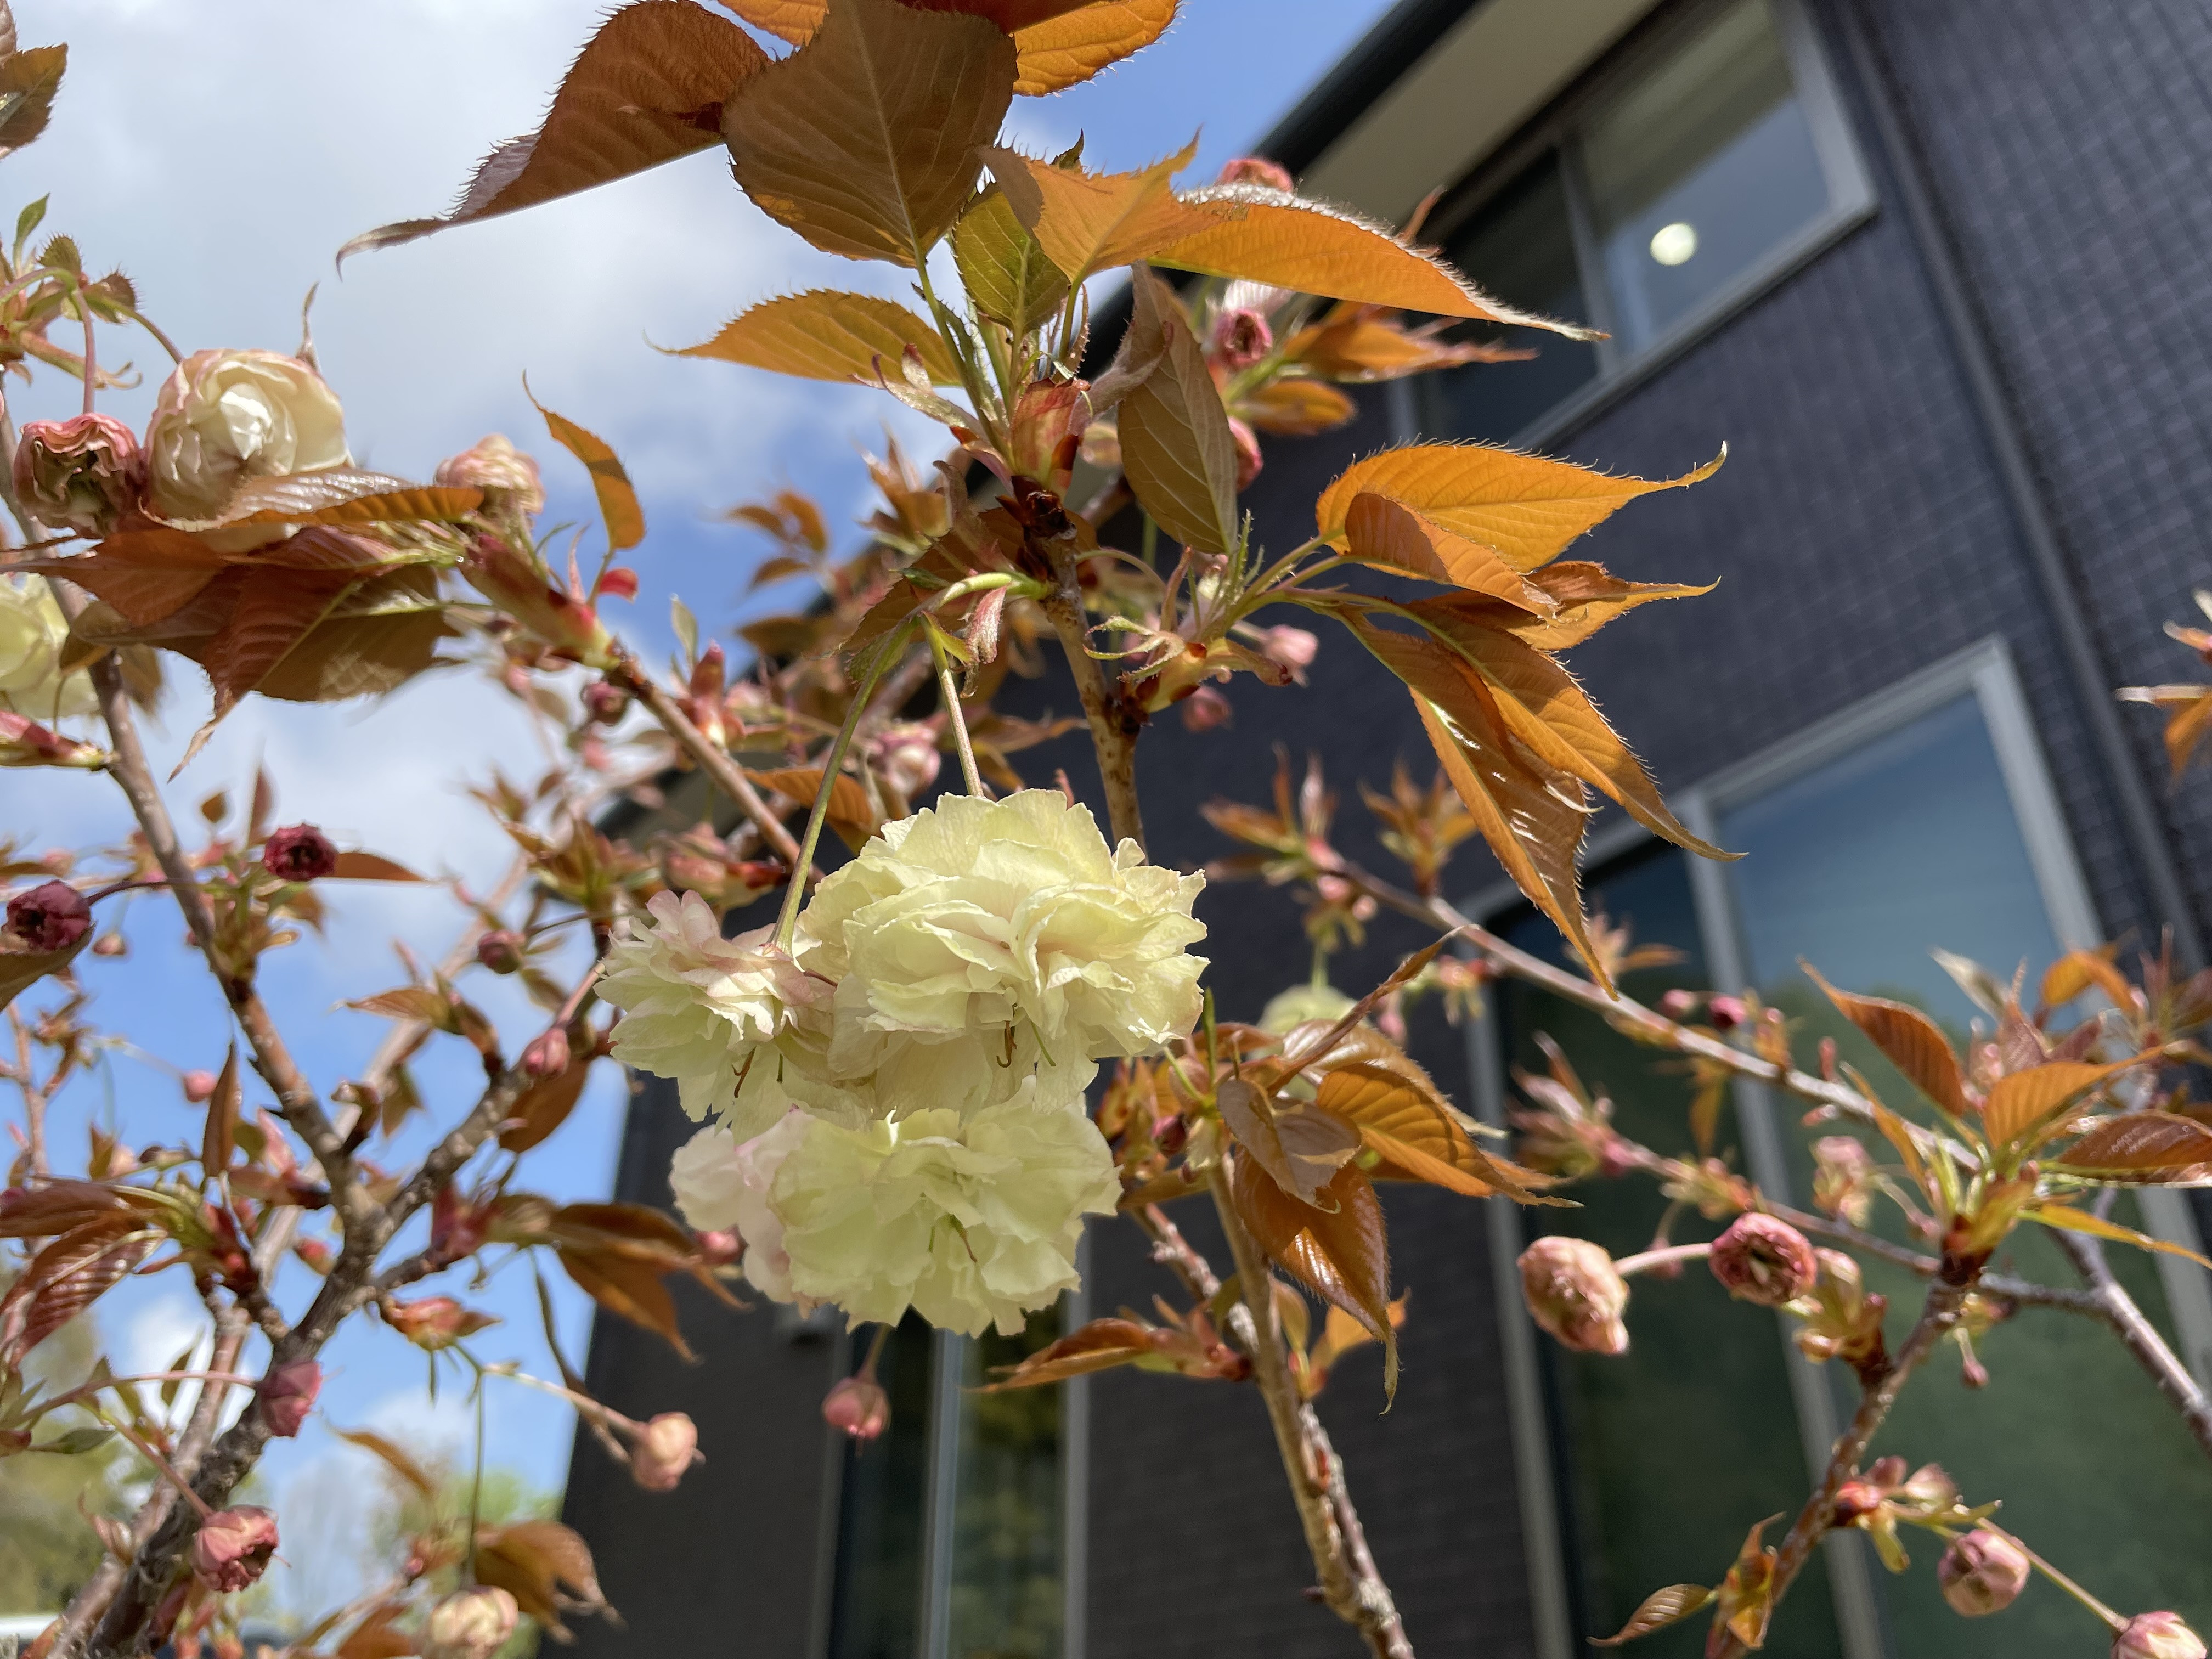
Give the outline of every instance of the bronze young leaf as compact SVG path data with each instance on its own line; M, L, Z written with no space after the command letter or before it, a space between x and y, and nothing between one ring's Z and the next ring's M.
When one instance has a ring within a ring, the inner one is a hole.
M994 147L983 154L1015 215L1058 269L1073 282L1095 272L1144 260L1177 239L1216 222L1224 210L1190 206L1176 197L1169 185L1172 174L1188 164L1196 150L1196 140L1182 151L1144 169L1125 173L1096 174L1023 155L1011 149Z
M933 384L958 384L961 373L943 338L930 324L896 301L869 295L823 290L811 290L755 305L721 328L712 338L676 354L730 362L803 378L874 384L879 376L894 371L909 346L917 349Z
M1397 1374L1395 1331L1390 1316L1389 1249L1382 1212L1370 1180L1355 1166L1347 1164L1333 1178L1324 1194L1334 1207L1325 1210L1304 1204L1284 1190L1255 1159L1240 1157L1232 1171L1231 1190L1237 1213L1267 1256L1325 1300L1342 1309L1385 1346L1385 1396L1394 1395Z
M1890 1000L1857 995L1836 989L1809 963L1800 965L1842 1012L1857 1026L1913 1085L1954 1118L1965 1119L1971 1110L1958 1062L1941 1030L1922 1011Z
M744 30L686 0L635 0L610 15L564 77L544 124L536 133L499 145L478 168L455 208L447 216L398 222L352 238L339 252L340 262L356 252L404 243L445 228L526 208L643 171L714 143L721 106L732 88L767 67L768 57Z
M952 226L966 204L980 167L975 150L995 137L1010 102L1015 75L1015 46L996 27L978 17L914 9L894 0L833 0L819 27L799 50L736 88L723 112L722 128L739 185L764 211L827 252L913 266Z
M2159 1111L2142 1111L2103 1119L2051 1160L2052 1167L2106 1181L2133 1184L2200 1184L2212 1180L2212 1129L2196 1121Z
M1229 184L1186 192L1178 199L1194 209L1213 209L1216 221L1158 248L1150 256L1158 264L1220 277L1246 280L1300 292L1443 316L1485 319L1550 330L1579 340L1599 337L1595 331L1520 311L1483 294L1449 267L1399 240L1386 229L1344 210L1301 199L1255 184Z
M1120 401L1119 429L1124 469L1139 501L1167 535L1197 551L1225 555L1237 545L1237 451L1215 382L1200 349L1171 295L1162 288L1153 296L1164 331L1164 351L1148 375ZM1158 280L1139 268L1134 279L1140 284L1157 284Z
M1526 573L1538 569L1627 501L1656 490L1686 487L1713 475L1727 453L1673 480L1611 477L1577 465L1486 445L1416 445L1389 450L1354 464L1326 489L1316 504L1319 537L1336 546L1344 544L1352 503L1363 493L1375 493L1419 510L1448 530L1489 548L1510 568Z

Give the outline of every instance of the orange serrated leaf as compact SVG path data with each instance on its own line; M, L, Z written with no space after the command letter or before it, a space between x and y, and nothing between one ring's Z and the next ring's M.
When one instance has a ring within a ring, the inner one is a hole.
M2194 1120L2154 1110L2130 1113L2100 1121L2069 1146L2050 1160L2051 1166L2071 1171L2090 1172L2108 1178L2159 1185L2160 1176L2174 1183L2193 1182L2212 1174L2212 1129Z
M1010 104L1017 70L1014 45L1000 29L981 18L914 9L894 0L841 0L799 50L737 88L722 112L722 130L740 186L769 215L826 252L912 266L956 222L969 198L981 167L977 149L994 140Z
M1262 185L1232 183L1184 192L1177 199L1191 209L1215 210L1218 221L1156 248L1150 257L1158 264L1221 277L1247 280L1299 292L1443 316L1492 320L1553 331L1579 340L1597 337L1595 331L1517 310L1483 293L1448 265L1401 242L1388 229L1344 210L1302 199Z
M1453 585L1533 616L1551 616L1559 607L1551 596L1504 562L1487 545L1468 539L1413 508L1380 495L1364 492L1354 497L1346 514L1346 537L1349 558Z
M1838 1008L1916 1087L1954 1118L1964 1119L1972 1115L1958 1061L1941 1029L1924 1012L1903 1003L1839 991L1808 963L1799 965Z
M637 544L644 538L645 522L635 491L614 449L598 435L537 403L533 394L531 399L546 422L550 434L584 465L591 477L611 550L619 551Z
M1272 1099L1247 1077L1224 1079L1217 1089L1217 1105L1230 1132L1281 1188L1308 1205L1319 1205L1336 1175L1358 1152L1361 1140L1357 1130L1324 1109L1290 1097Z
M2140 1056L2107 1066L2057 1060L2008 1074L1992 1085L1983 1108L1984 1128L1993 1146L2006 1146L2055 1128L2058 1117L2084 1094L2145 1058Z
M1205 355L1165 291L1154 296L1164 337L1163 354L1143 381L1124 394L1120 404L1119 434L1124 471L1139 501L1170 537L1199 551L1223 555L1238 544L1237 487L1238 464L1236 443ZM1158 280L1140 269L1134 276L1139 283L1157 283Z
M769 58L744 31L684 0L633 0L608 16L564 76L544 125L536 133L502 143L481 164L455 208L447 216L390 223L350 240L339 252L339 263L358 251L403 243L445 228L517 210L648 169L714 144L724 101L732 90L767 67Z
M1081 82L1158 39L1176 18L1179 0L1091 0L1090 3L1076 4L1012 31L1018 55L1018 78L1013 90L1019 95L1042 96Z
M1322 380L1285 376L1237 398L1234 413L1260 431L1283 436L1310 435L1340 427L1354 418L1358 408L1347 393Z
M1176 197L1169 181L1195 155L1196 140L1182 151L1142 170L1103 175L1054 165L998 146L986 149L983 155L1017 216L1054 263L1071 281L1079 281L1094 272L1146 259L1163 247L1218 222L1227 210L1190 206Z
M1636 1638L1692 1616L1714 1602L1717 1593L1705 1586L1678 1583L1661 1589L1646 1597L1620 1631L1608 1638L1591 1638L1591 1645L1606 1648L1620 1647Z
M962 377L950 349L935 328L903 306L876 296L827 290L811 290L755 305L723 326L713 338L672 354L734 362L802 378L867 383L896 374L906 348L915 348L933 385L957 385Z
M1524 1202L1546 1202L1536 1191L1547 1180L1536 1172L1492 1159L1480 1151L1438 1098L1403 1070L1370 1060L1340 1066L1322 1075L1316 1102L1325 1110L1354 1126L1363 1144L1385 1159L1384 1166L1369 1170L1371 1179L1415 1179L1472 1197L1487 1197L1502 1191Z
M832 787L828 823L849 846L856 849L874 833L878 822L866 790L857 780L841 773ZM757 782L799 802L811 803L821 787L822 769L812 767L748 771L748 776Z
M1326 489L1316 505L1319 537L1341 547L1352 503L1362 493L1373 492L1416 509L1454 532L1489 548L1509 566L1524 573L1535 571L1627 501L1657 490L1685 487L1712 475L1725 459L1726 449L1712 461L1671 481L1612 477L1570 463L1488 446L1437 444L1390 449L1354 464Z
M2103 1240L2126 1243L2146 1251L2176 1255L2212 1270L2212 1261L2184 1247L2150 1236L2101 1218L2051 1201L2025 1208L2027 1218L2047 1226L2089 1235Z
M1335 1207L1324 1211L1302 1203L1282 1189L1255 1159L1239 1158L1232 1169L1231 1194L1236 1210L1267 1255L1325 1300L1344 1310L1385 1347L1385 1396L1394 1395L1397 1374L1395 1330L1390 1317L1389 1252L1383 1215L1371 1184L1356 1166L1347 1165L1334 1177L1326 1193Z
M655 1266L609 1249L564 1246L556 1250L557 1259L572 1280L601 1306L635 1324L659 1334L687 1361L694 1357L679 1330L674 1303Z

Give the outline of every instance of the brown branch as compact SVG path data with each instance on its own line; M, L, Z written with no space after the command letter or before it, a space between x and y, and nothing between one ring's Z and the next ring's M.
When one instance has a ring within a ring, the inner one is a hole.
M799 844L725 749L708 740L663 686L625 652L612 672L638 697L659 724L757 827L768 845L790 866L796 867L799 856Z
M1091 654L1074 556L1055 551L1056 586L1041 605L1060 639L1090 728L1105 792L1113 836L1146 845L1134 769L1136 727L1127 718L1116 684L1110 686L1099 661Z
M1377 901L1404 915L1446 929L1455 929L1493 969L1533 984L1601 1016L1634 1040L1720 1064L1738 1075L1789 1092L1862 1122L1876 1122L1875 1105L1852 1089L1772 1062L1691 1029L1626 997L1610 996L1593 983L1522 951L1475 924L1442 898L1423 899L1350 866L1346 877ZM2049 1229L2090 1287L2086 1300L2051 1287L1999 1277L1982 1280L1994 1293L2087 1315L2104 1322L2183 1417L2201 1446L2212 1455L2212 1399L2109 1271L2096 1241ZM1845 1241L1877 1255L1899 1260L1886 1243L1863 1234ZM1899 1264L1920 1273L1922 1259L1909 1251ZM1799 1212L1776 1210L1782 1218L1803 1226ZM1820 1230L1832 1232L1834 1224L1821 1222Z
M2097 1316L2104 1319L2159 1389L2181 1414L2201 1448L2212 1455L2212 1401L2112 1274L2100 1241L2056 1229L2046 1229L2085 1281Z
M280 1112L320 1163L343 1224L351 1227L373 1206L351 1176L351 1159L318 1096L291 1055L254 985L250 967L241 972L223 959L210 908L178 837L149 765L116 659L111 653L93 664L92 676L114 755L109 769L126 795L146 842L183 914L192 941L200 949L249 1042L256 1069L277 1096ZM60 607L73 623L84 605L74 589L58 581L52 585Z
M1863 1391L1858 1410L1834 1447L1822 1481L1806 1503L1777 1553L1768 1602L1769 1611L1777 1607L1823 1536L1833 1527L1835 1499L1844 1481L1851 1476L1912 1372L1956 1323L1969 1286L1953 1285L1939 1280L1931 1286L1918 1319L1887 1372ZM1709 1659L1735 1659L1747 1650L1734 1634L1723 1628L1708 1647Z
M109 1553L80 1588L58 1620L48 1659L80 1659L90 1633L112 1604L125 1579L129 1565ZM215 1431L230 1385L210 1382L202 1385L171 1461L187 1480L197 1471ZM142 1553L176 1505L177 1493L168 1483L157 1481L130 1524L130 1538L135 1554ZM241 1312L234 1310L217 1314L217 1337L211 1352L208 1370L217 1374L233 1372L246 1337L248 1322Z
M1211 1182L1216 1206L1237 1267L1241 1304L1252 1328L1247 1333L1237 1320L1237 1333L1247 1343L1311 1556L1319 1574L1322 1598L1334 1613L1358 1630L1376 1659L1413 1659L1413 1653L1387 1586L1375 1565L1346 1486L1343 1467L1311 1403L1302 1400L1290 1371L1272 1296L1273 1273L1236 1211L1230 1193L1226 1160L1215 1164Z

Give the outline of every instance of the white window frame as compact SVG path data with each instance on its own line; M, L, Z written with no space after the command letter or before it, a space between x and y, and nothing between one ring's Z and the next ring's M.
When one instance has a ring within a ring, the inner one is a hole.
M1982 714L2051 928L2062 949L2094 948L2104 938L2009 649L1992 635L1673 796L1678 814L1692 833L1712 841L1723 815L1970 695ZM1534 1328L1523 1311L1515 1261L1524 1243L1513 1206L1486 1205L1540 1659L1569 1659L1572 1646L1553 1454ZM1845 1659L1887 1659L1887 1650L1864 1552L1855 1535L1829 1534L1827 1559ZM1747 983L1739 915L1723 866L1692 856L1686 860L1710 979L1718 988ZM2156 1261L2183 1358L2200 1380L2212 1383L2212 1284L2190 1264L2161 1254ZM1765 1087L1740 1080L1735 1092L1747 1171L1764 1190L1787 1197L1791 1188L1775 1102ZM1818 1479L1842 1424L1826 1377L1796 1350L1784 1322L1781 1331L1808 1473ZM1468 1025L1474 1099L1485 1122L1505 1125L1504 1068L1493 1009ZM2185 1199L2173 1190L2144 1189L2137 1195L2147 1229L2158 1237L2200 1252L2203 1245ZM1621 820L1591 836L1582 862L1600 867L1653 838L1641 825ZM1482 890L1461 908L1480 923L1525 902L1510 882Z

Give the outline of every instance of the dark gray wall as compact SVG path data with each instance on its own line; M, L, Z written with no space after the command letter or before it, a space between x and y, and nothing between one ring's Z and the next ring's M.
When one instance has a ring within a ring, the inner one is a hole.
M813 1613L828 1436L818 1407L832 1379L833 1343L819 1336L796 1340L769 1304L734 1313L687 1281L672 1280L684 1334L698 1361L687 1364L660 1338L601 1313L595 1319L586 1373L588 1391L613 1408L641 1419L665 1411L685 1411L697 1423L705 1462L670 1493L646 1493L580 1425L574 1446L562 1517L590 1541L606 1595L622 1616L620 1626L592 1620L577 1626L580 1659L635 1659L653 1654L692 1659L799 1659L807 1652ZM670 1206L667 1171L673 1152L696 1127L677 1106L672 1088L655 1079L634 1093L615 1188L618 1199Z

